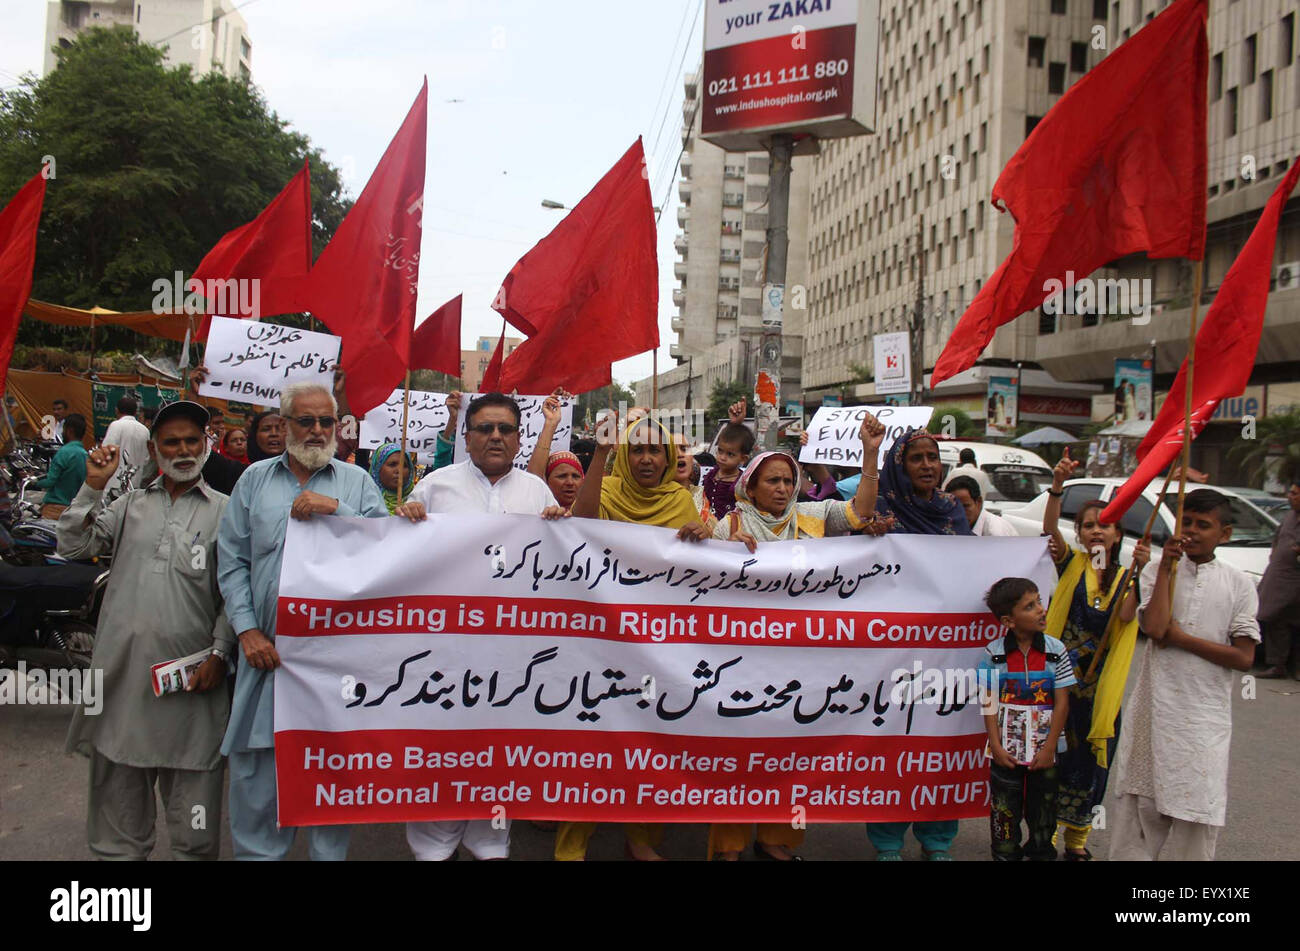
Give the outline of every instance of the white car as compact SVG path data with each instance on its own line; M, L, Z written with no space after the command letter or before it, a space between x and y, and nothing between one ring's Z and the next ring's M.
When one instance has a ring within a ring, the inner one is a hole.
M1187 491L1197 488L1212 488L1229 498L1234 519L1231 543L1217 547L1216 553L1224 562L1243 571L1257 584L1267 567L1270 551L1279 523L1259 508L1232 490L1215 486L1190 484ZM1082 504L1092 500L1109 501L1126 480L1118 478L1079 478L1066 481L1063 488L1062 511L1059 527L1067 543L1074 544L1073 520ZM1164 483L1163 478L1151 483L1119 522L1124 532L1121 557L1124 564L1130 564L1133 547L1141 536ZM1042 521L1048 496L1045 491L1023 507L1001 510L1001 516L1023 536L1034 536L1042 534ZM1159 550L1173 531L1177 502L1177 484L1171 486L1159 511L1152 529L1152 554L1159 558Z

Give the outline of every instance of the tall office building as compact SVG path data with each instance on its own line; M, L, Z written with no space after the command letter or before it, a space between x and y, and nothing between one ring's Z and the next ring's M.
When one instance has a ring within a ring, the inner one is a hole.
M232 78L250 79L252 50L246 22L236 8L234 0L70 0L57 0L48 4L47 15L45 74L56 68L57 60L53 47L68 47L81 31L92 27L131 26L142 42L167 47L165 62L170 66L190 65L197 77L216 70Z

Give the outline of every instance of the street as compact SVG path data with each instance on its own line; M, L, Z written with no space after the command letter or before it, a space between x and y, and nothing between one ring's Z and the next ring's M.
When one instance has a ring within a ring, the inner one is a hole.
M90 860L85 838L86 760L63 752L70 706L0 706L0 763L5 764L0 781L0 860ZM1295 808L1295 730L1300 704L1300 683L1293 680L1256 680L1257 699L1242 699L1239 674L1233 676L1239 681L1235 698L1227 825L1218 840L1218 861L1291 860L1300 855L1300 813ZM875 855L860 824L811 825L800 853L808 860L865 860ZM349 857L367 860L411 860L402 825L369 825L356 828ZM661 854L672 860L698 860L704 857L707 833L702 825L668 825ZM554 833L520 820L512 826L512 858L541 861L551 858ZM963 820L952 853L956 860L989 860L988 824L984 819ZM614 825L601 825L590 842L590 860L622 860L623 835ZM1098 828L1091 837L1090 847L1096 859L1104 859L1108 849L1108 831ZM160 822L153 859L169 859L166 827ZM221 859L232 859L228 827L223 814ZM919 846L910 838L904 854L907 860L919 859ZM298 837L291 858L307 858L304 839Z

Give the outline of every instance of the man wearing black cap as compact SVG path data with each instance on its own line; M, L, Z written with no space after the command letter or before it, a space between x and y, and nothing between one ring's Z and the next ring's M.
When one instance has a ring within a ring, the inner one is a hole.
M224 614L216 572L216 539L228 498L207 485L200 473L209 451L205 436L208 412L195 402L181 401L162 408L154 419L148 448L161 476L103 506L102 493L119 465L119 447L99 446L88 455L86 481L58 522L58 552L65 557L80 559L112 552L115 559L100 615L91 666L93 697L87 691L70 727L66 749L90 756L87 833L90 851L100 859L145 860L155 842L155 784L163 799L173 856L177 859L214 859L218 856L223 763L219 748L229 715L229 697L224 685L236 638ZM184 689L155 696L152 667L192 655Z

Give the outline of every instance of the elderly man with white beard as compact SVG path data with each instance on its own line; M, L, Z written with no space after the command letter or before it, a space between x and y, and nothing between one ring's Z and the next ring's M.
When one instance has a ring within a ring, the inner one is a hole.
M102 678L102 709L76 708L66 748L90 756L87 832L90 851L99 859L145 860L153 849L156 833L155 785L164 801L172 855L181 860L218 858L223 769L219 747L230 709L225 681L236 638L222 610L214 556L218 527L229 498L208 486L200 475L208 450L204 435L209 413L196 403L184 401L166 405L155 417L146 450L157 462L162 476L102 506L102 495L123 454L119 446L104 444L88 454L86 480L58 523L58 551L67 558L85 558L113 552L114 562L99 621L90 669ZM155 696L149 671L154 665L192 656L199 660L184 691Z
M274 672L281 662L275 646L275 620L285 533L289 517L304 520L323 515L386 517L388 513L379 490L366 471L335 459L337 404L329 389L315 383L294 383L281 392L280 414L287 422L286 452L250 465L235 486L218 534L219 583L240 648L235 690L229 724L221 749L229 758L230 776L229 812L235 859L283 860L293 845L296 829L278 827L273 726ZM312 860L345 860L350 837L349 826L323 826L305 828Z

